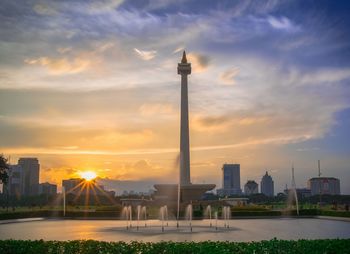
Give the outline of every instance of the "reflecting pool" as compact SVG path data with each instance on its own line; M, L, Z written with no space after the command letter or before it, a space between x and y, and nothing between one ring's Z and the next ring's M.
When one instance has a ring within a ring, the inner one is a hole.
M164 225L164 231L162 231L162 222L158 220L154 220L140 221L137 228L136 222L132 222L131 228L127 221L115 220L79 220L61 219L21 220L6 222L0 222L0 239L27 239L62 240L91 239L107 241L149 241L153 242L170 240L175 241L204 241L208 240L217 241L253 241L268 240L274 238L290 240L301 239L350 238L350 222L324 219L310 218L275 218L271 219L246 219L220 220L210 226L209 220L196 220L192 221L192 233L191 229L186 221L180 221L178 228L175 221L170 221Z

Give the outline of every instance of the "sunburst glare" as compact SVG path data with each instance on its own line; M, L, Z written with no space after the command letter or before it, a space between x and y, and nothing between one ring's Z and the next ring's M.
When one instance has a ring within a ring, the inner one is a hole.
M83 178L87 181L90 181L96 178L97 176L97 174L95 172L91 171L83 171L85 172L81 172L80 175Z

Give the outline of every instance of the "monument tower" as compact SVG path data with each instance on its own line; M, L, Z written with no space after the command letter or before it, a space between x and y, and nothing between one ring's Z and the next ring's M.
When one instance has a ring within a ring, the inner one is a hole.
M167 203L176 202L178 198L178 190L180 190L180 198L181 202L189 202L201 199L202 195L207 191L215 188L215 184L192 184L190 177L190 155L189 132L189 120L188 97L188 75L191 74L191 64L187 62L186 54L184 50L180 64L178 63L177 71L180 76L181 74L181 104L180 133L180 175L178 184L155 184L154 186L156 190L155 197L156 200L160 200Z
M181 75L181 105L180 140L180 186L191 184L190 175L190 159L189 136L189 129L188 96L188 75L191 74L191 64L187 62L186 54L184 50L182 58L181 63L178 64L178 74Z

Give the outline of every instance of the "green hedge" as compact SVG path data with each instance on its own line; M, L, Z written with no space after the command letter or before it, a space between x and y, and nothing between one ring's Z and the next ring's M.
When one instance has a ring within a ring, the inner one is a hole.
M320 215L326 216L343 217L350 217L350 212L348 211L343 211L327 210L321 210Z
M299 211L299 215L302 216L315 216L320 215L320 211L317 209L300 209ZM282 211L282 215L289 216L296 216L298 215L296 210L285 210L287 211Z
M182 254L193 253L234 253L238 254L243 253L250 253L254 254L265 253L275 254L288 253L300 253L315 254L320 253L324 254L331 253L349 253L350 247L350 239L305 240L291 241L274 239L267 241L245 243L235 242L215 242L209 241L194 243L196 242L161 242L155 243L133 242L129 243L121 242L103 242L90 240L74 241L42 241L4 240L0 241L0 253L5 254L15 253L24 254L57 253L77 254L82 253L94 254L101 253L118 253L122 254L137 253L157 254L176 253Z

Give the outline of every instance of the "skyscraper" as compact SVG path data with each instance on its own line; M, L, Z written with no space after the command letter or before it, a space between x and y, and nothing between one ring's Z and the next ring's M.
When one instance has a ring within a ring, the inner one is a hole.
M40 165L37 158L20 158L18 162L18 165L20 165L22 169L23 174L22 179L22 186L23 186L22 190L22 194L25 195L37 195L38 193L39 181L39 177Z
M23 192L23 171L20 165L10 165L9 172L9 177L7 185L8 194L11 195L13 195L19 197Z
M222 196L228 195L226 196L233 195L238 195L242 193L240 185L240 164L224 164L222 168L223 179L222 180L222 189L219 189L217 193Z
M62 185L65 189L66 193L71 193L75 195L79 195L78 194L83 191L81 190L84 182L84 179L80 178L72 178L70 179L62 180Z
M266 174L262 177L261 184L261 193L267 196L272 197L274 196L274 183L271 176L267 174L269 173L266 170Z
M340 195L340 180L336 178L332 177L315 177L308 180L308 186L311 191L311 195L320 195L324 194L335 195Z
M257 194L258 192L258 184L253 180L248 180L244 187L244 194L247 195Z
M57 194L57 185L48 183L49 182L44 182L46 183L41 183L39 184L38 193L39 194L52 195Z

